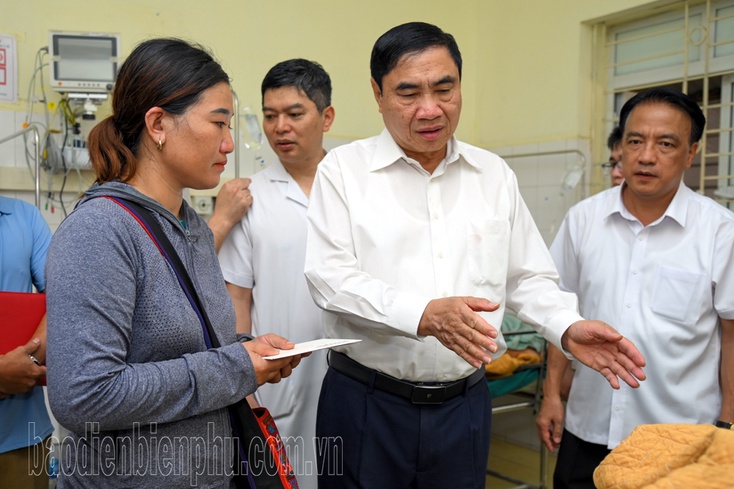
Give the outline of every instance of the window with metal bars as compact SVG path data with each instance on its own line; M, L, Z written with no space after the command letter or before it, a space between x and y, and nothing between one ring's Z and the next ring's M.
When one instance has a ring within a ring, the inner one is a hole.
M716 200L734 210L734 0L718 0L696 1L691 0L678 2L641 13L634 19L616 23L608 21L595 27L603 32L605 57L601 61L606 67L596 73L604 73L606 78L606 112L604 128L607 132L598 136L604 138L617 123L622 105L638 91L655 86L675 87L694 97L701 106L707 118L706 130L691 169L683 177L686 185Z

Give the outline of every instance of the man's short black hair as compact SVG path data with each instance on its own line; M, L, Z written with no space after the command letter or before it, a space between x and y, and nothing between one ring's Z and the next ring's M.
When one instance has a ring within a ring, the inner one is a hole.
M442 46L447 48L457 67L461 79L462 65L462 60L460 51L454 37L434 25L422 22L411 22L394 27L382 35L376 42L372 51L370 65L371 76L382 91L382 79L393 69L404 55L421 52L429 48Z
M688 95L678 90L660 87L656 87L642 91L638 93L623 105L620 115L620 127L623 134L624 132L626 123L630 113L637 106L641 104L656 103L663 103L680 110L689 116L691 123L691 132L688 143L692 144L700 140L705 127L706 119L701 109L695 100Z
M265 76L261 85L261 94L263 102L266 90L284 87L293 87L303 92L316 106L320 114L331 104L331 95L332 91L331 80L328 74L321 65L315 62L300 58L296 58L281 62L272 67Z
M610 151L613 151L614 147L621 143L622 141L623 134L622 130L620 126L616 126L610 133L607 140L607 146Z

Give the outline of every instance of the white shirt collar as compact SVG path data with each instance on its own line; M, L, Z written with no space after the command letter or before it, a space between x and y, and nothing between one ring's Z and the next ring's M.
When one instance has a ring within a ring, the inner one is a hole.
M661 217L649 225L655 225L668 217L675 221L682 227L686 227L686 222L689 200L688 192L690 191L681 180L679 187L674 196L671 202ZM615 188L613 194L617 197L610 200L614 201L610 204L608 216L618 211L625 219L639 221L624 205L622 197L622 188L627 185L625 181L622 184Z
M276 159L265 170L266 174L271 181L289 182L293 179L286 170L280 161Z
M679 223L682 227L686 227L686 221L688 212L689 200L689 190L681 180L679 187L671 202L666 210L663 217L667 216Z
M308 207L308 198L298 184L288 172L279 160L276 160L264 170L265 173L270 180L274 182L281 182L287 184L285 195L286 197L307 207Z
M376 171L387 167L401 160L408 162L415 161L406 155L404 151L395 141L386 127L376 139L376 150L370 165L370 171ZM481 171L481 166L468 155L466 151L461 151L461 146L453 135L447 143L447 155L434 173L442 174L441 168L453 163L457 161L461 158L475 168Z

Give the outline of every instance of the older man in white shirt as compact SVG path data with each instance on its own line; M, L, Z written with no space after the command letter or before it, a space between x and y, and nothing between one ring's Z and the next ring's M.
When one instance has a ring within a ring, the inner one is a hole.
M321 163L314 185L309 212L309 230L305 271L315 302L325 310L326 336L358 338L363 342L334 350L321 392L316 434L322 441L319 488L419 488L427 487L484 488L492 408L481 367L506 348L498 329L506 305L553 342L598 369L617 387L617 375L636 387L644 359L630 342L603 323L583 320L577 313L575 296L558 290L556 271L545 246L520 195L514 174L498 156L455 140L454 134L461 110L461 56L454 38L432 25L415 22L395 27L379 38L373 49L371 62L372 88L386 127L379 136L336 148Z

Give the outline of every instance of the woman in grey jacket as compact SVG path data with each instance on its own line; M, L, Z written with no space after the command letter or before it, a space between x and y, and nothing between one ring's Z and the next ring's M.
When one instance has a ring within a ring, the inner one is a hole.
M153 39L138 45L120 68L113 96L113 114L93 129L89 136L89 151L97 180L74 211L61 225L53 237L47 261L48 342L48 371L49 401L54 415L72 434L63 440L59 487L229 487L232 483L232 432L226 407L254 392L258 385L288 376L301 357L269 361L261 358L294 345L281 337L269 335L240 343L235 334L235 313L218 266L212 235L205 223L183 199L183 188L215 188L234 144L228 127L234 110L228 76L204 49L176 39ZM126 210L105 196L132 200L151 211L185 264L222 347L206 349L201 324L170 267L144 229Z

